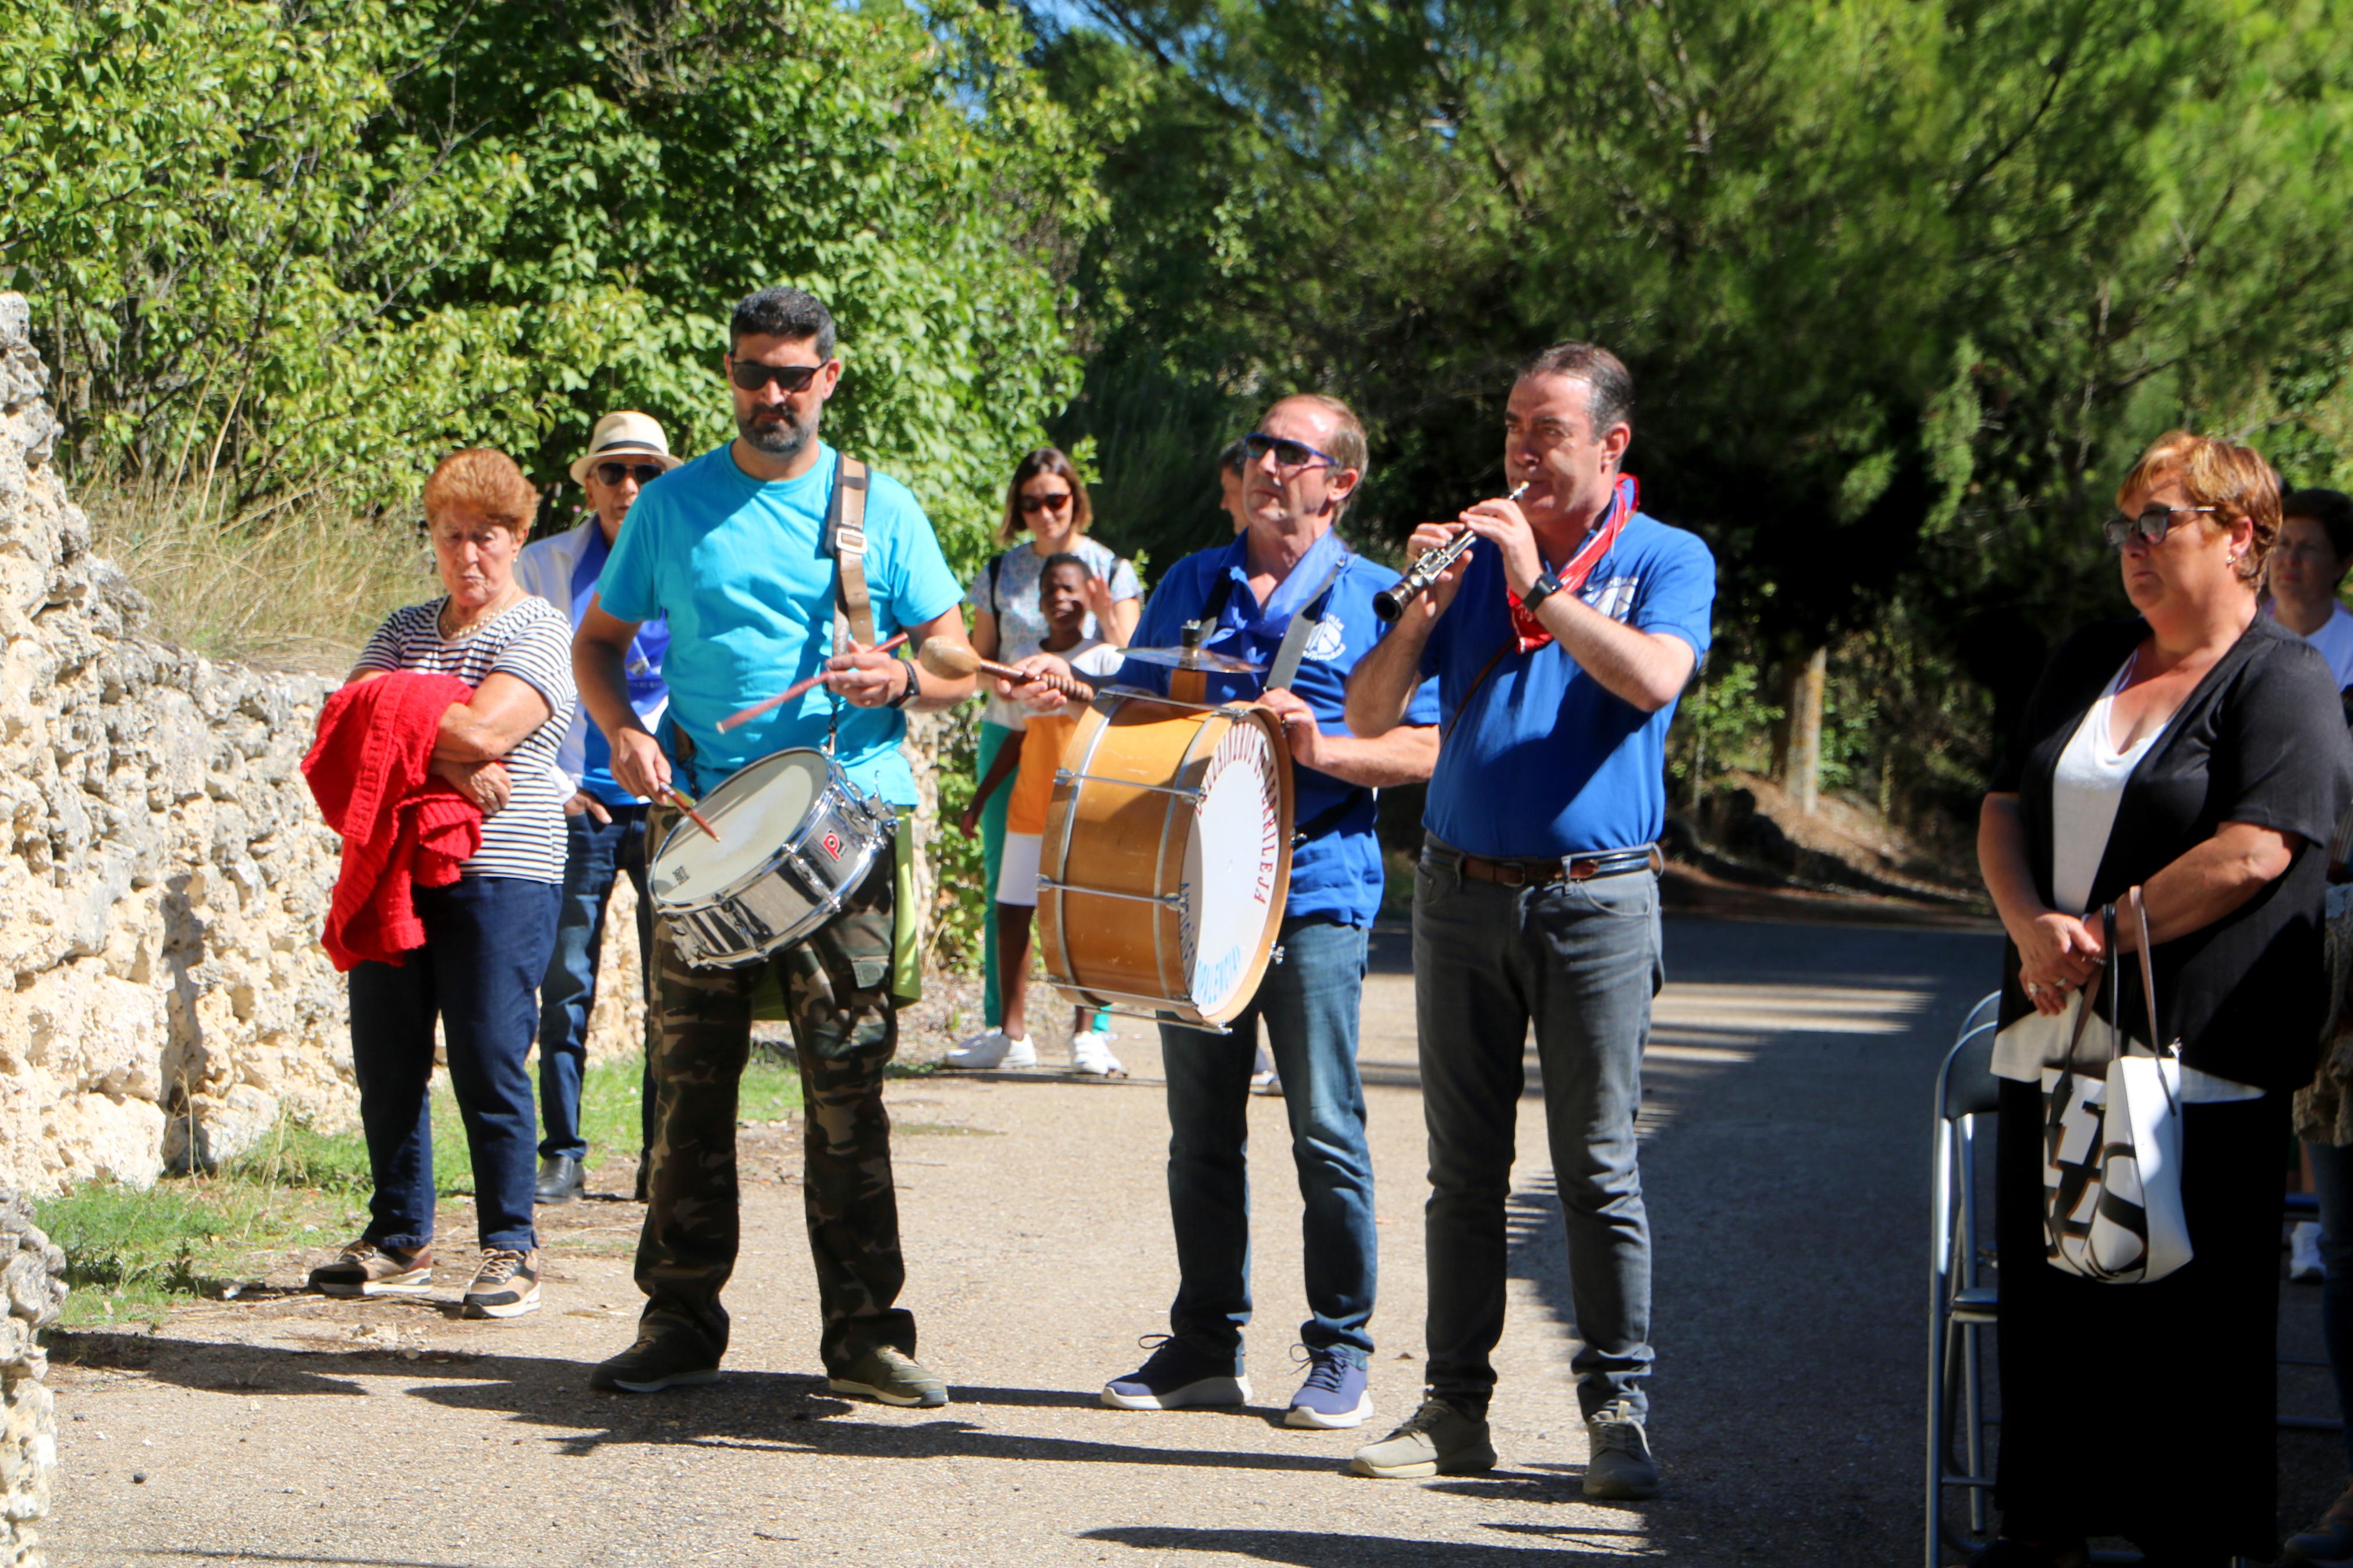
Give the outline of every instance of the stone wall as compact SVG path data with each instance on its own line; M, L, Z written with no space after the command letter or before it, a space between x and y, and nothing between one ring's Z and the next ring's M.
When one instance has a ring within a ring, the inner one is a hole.
M323 827L298 770L329 682L214 663L155 640L145 603L111 563L90 553L89 527L48 463L56 423L42 398L47 374L27 341L26 300L0 292L0 1185L39 1194L95 1176L144 1184L166 1168L223 1161L266 1137L283 1113L331 1129L355 1117L343 986L317 942L337 867L337 839ZM601 1054L633 1048L641 1019L625 887L608 921L607 969L593 1043Z
M49 1489L56 1463L56 1428L52 1397L45 1383L47 1361L37 1336L55 1320L67 1289L62 1279L65 1258L35 1224L30 1205L16 1193L0 1189L0 1564L9 1568L38 1568L43 1560L35 1522L48 1513Z

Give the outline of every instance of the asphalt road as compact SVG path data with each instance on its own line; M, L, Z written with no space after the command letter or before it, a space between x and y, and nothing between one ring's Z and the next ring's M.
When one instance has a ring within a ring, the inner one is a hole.
M890 1412L831 1398L816 1374L814 1294L798 1213L794 1128L746 1131L747 1248L729 1300L737 1319L728 1379L713 1388L629 1400L587 1392L587 1367L627 1342L637 1303L627 1258L639 1210L618 1199L575 1205L552 1226L547 1307L533 1319L475 1325L448 1317L466 1259L448 1250L440 1303L327 1303L303 1297L190 1309L154 1335L89 1336L63 1351L61 1479L48 1542L59 1566L229 1562L458 1568L625 1564L1461 1564L1493 1568L1656 1560L1694 1565L1917 1563L1926 1164L1931 1077L1956 1020L1991 984L1997 942L1984 931L1670 918L1668 983L1647 1072L1644 1173L1658 1239L1652 1435L1672 1489L1653 1505L1595 1507L1577 1491L1584 1446L1565 1371L1573 1330L1535 1096L1522 1105L1512 1309L1493 1419L1503 1466L1490 1477L1419 1484L1363 1482L1342 1473L1358 1435L1294 1433L1279 1426L1301 1303L1296 1205L1275 1101L1253 1104L1253 1135L1275 1158L1256 1184L1259 1319L1249 1350L1259 1405L1246 1413L1117 1414L1096 1405L1101 1382L1134 1365L1172 1291L1156 1046L1131 1032L1119 1043L1137 1078L1111 1085L1040 1075L912 1078L892 1086L911 1285L925 1360L951 1380L956 1403L940 1412ZM1405 942L1380 939L1363 1037L1384 1249L1374 1434L1411 1408L1419 1387L1421 1141ZM471 1235L462 1204L444 1211L445 1237Z

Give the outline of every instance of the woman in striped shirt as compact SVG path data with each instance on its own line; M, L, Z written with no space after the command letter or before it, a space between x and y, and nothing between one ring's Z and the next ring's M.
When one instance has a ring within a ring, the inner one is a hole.
M551 952L565 858L563 805L573 788L554 763L575 706L568 616L515 584L512 568L536 514L537 494L509 457L471 448L445 458L427 484L423 499L444 597L394 612L375 633L351 675L355 683L397 670L454 675L476 689L470 702L451 704L440 721L433 770L484 809L480 845L454 884L414 894L427 942L398 965L364 962L350 972L353 1052L375 1187L366 1232L311 1278L313 1287L332 1295L423 1294L431 1289L434 1189L428 1094L438 1017L471 1155L482 1261L462 1304L467 1317L511 1317L536 1309L540 1296L533 1207L536 1118L525 1061L535 1026L534 994Z

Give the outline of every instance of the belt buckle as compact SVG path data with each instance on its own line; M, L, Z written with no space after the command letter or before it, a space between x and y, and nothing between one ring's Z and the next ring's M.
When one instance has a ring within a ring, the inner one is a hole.
M1492 863L1495 866L1495 879L1498 884L1511 888L1525 888L1527 884L1527 870L1525 866L1520 862L1504 860Z

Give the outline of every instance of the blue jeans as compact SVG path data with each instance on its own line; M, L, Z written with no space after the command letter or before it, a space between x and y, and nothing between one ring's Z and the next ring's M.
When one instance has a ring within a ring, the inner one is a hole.
M1431 837L1419 862L1414 908L1414 957L1419 1062L1433 1188L1426 1208L1429 1389L1467 1413L1482 1415L1497 1378L1490 1357L1504 1327L1508 1250L1507 1214L1525 1041L1534 1022L1554 1175L1565 1216L1571 1303L1579 1345L1570 1363L1586 1415L1623 1396L1646 1412L1651 1304L1651 1237L1639 1180L1635 1124L1652 999L1663 979L1657 878L1645 872L1522 889L1462 879L1455 851Z
M353 1061L374 1186L364 1239L380 1247L411 1249L428 1244L434 1233L435 1199L428 1082L434 1065L434 1025L440 1019L450 1076L470 1147L481 1247L527 1250L533 1247L533 1105L525 1058L532 1040L534 994L553 942L558 889L552 884L520 879L469 876L446 888L417 889L415 902L427 939L400 966L364 962L348 974Z
M1356 1053L1359 1005L1367 953L1367 931L1322 917L1303 917L1282 923L1282 963L1270 966L1253 1001L1225 1037L1168 1023L1161 1026L1171 1130L1167 1184L1181 1279L1169 1320L1173 1337L1215 1358L1231 1357L1237 1373L1242 1367L1242 1331L1251 1314L1246 1145L1250 1084L1261 1022L1283 1087L1303 1215L1304 1276L1311 1317L1300 1330L1303 1343L1364 1365L1373 1346L1366 1328L1375 1302L1377 1272L1373 1185Z
M647 882L646 805L608 806L613 821L602 825L586 813L566 817L566 863L552 954L541 988L539 1027L541 1113L545 1131L537 1151L545 1159L562 1155L585 1160L589 1149L578 1127L588 1020L596 997L597 971L609 897L619 875L628 874L638 894L637 928L640 964L650 1017L653 917ZM649 1066L641 1089L640 1156L650 1144L653 1097Z
M2353 1147L2339 1147L2309 1142L2306 1146L2310 1157L2322 1230L2320 1245L2325 1268L2321 1295L2321 1311L2324 1337L2342 1413L2353 1411ZM2353 1418L2346 1420L2348 1470L2353 1470Z

